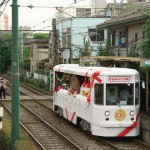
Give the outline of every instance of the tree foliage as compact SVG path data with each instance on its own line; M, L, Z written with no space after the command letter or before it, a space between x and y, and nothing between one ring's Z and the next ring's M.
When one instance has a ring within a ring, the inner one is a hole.
M33 35L33 39L48 39L48 33L36 33Z
M28 47L24 47L23 50L23 56L24 60L28 60L30 55L30 51Z
M130 50L128 54L126 55L129 57L140 57L139 50L139 48L134 40L134 38L131 42L130 46Z
M100 46L97 47L98 50L97 55L98 56L114 56L114 54L112 50L110 48L109 43L110 42L106 41L106 45L104 48L101 43Z
M83 43L83 48L81 48L79 52L79 56L91 56L92 49L91 51L90 47L90 42L87 40L86 39L84 36Z
M79 63L80 60L79 60L81 56L91 56L92 50L90 46L92 45L90 43L88 39L87 41L85 37L84 36L83 42L83 46L81 47L75 47L77 48L73 51L76 51L76 55L74 52L74 56L76 57L76 63Z
M146 39L145 37L145 39L141 45L140 47L141 51L143 57L149 58L150 56L150 8L149 8L145 9L145 10L143 14L143 17L146 18L146 21L143 27L143 31L144 31Z
M12 43L12 35L10 34L1 34L0 37L0 72L6 72L9 66L11 66L11 59Z
M24 47L23 50L23 60L22 67L25 69L29 69L30 63L29 56L30 58L30 49L28 47Z

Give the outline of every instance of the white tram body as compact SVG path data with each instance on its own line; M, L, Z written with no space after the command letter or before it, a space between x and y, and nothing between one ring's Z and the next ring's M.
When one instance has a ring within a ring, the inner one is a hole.
M70 64L62 64L54 67L54 86L53 109L59 114L73 123L81 126L85 130L91 131L92 135L108 137L124 137L128 136L130 137L139 135L140 125L139 127L140 118L139 113L140 99L140 77L139 72L133 69L126 68L122 68L96 67L82 67L78 65ZM113 87L115 94L119 101L114 104L107 103L109 92ZM130 95L128 100L121 98L119 94L124 87L128 88ZM89 84L86 86L84 85L86 79L86 84L90 81L90 87Z

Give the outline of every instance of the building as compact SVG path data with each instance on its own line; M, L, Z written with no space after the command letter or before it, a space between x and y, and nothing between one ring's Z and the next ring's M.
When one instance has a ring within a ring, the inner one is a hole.
M74 9L76 10L76 17L80 17L84 16L89 17L91 16L91 8L78 8Z
M28 45L31 40L33 37L33 32L31 31L31 27L24 26L20 26L19 29L19 51L20 53L19 58L20 56L20 61L23 61L23 49L26 44L26 47L30 46Z
M74 7L68 8L64 10L64 8L62 7L58 7L60 8L57 8L56 16L56 20L59 21L67 18L78 17L91 17L92 15L92 8L91 7L87 7L83 8L84 7L77 7L79 8Z
M9 30L9 18L7 14L2 14L4 13L0 11L0 15L1 13L0 18L0 30Z
M46 66L45 68L46 64L47 66L46 61L48 64L49 56L49 51L48 40L42 39L35 39L35 40L33 39L30 43L30 72L36 72L38 69L39 71L42 70L42 71L45 70Z
M108 40L110 45L109 50L113 52L113 55L118 56L127 56L131 54L132 53L139 53L139 48L140 44L144 39L145 36L144 35L143 28L142 30L145 20L145 19L142 14L143 10L147 4L147 3L143 2L145 3L140 2L142 3L132 3L123 4L124 8L124 12L127 11L124 14L123 11L120 11L120 15L109 20L101 24L99 24L97 28L104 29L106 29L108 33ZM129 8L132 8L132 12L131 9L129 12ZM136 7L133 7L134 4L135 4ZM137 6L138 4L138 8Z
M74 12L74 14L72 13L67 13L63 11L58 10L58 15L56 19L56 28L58 31L58 39L61 43L61 47L60 50L62 54L61 54L63 59L63 63L77 63L77 62L79 59L81 50L85 48L85 42L88 43L89 43L89 48L91 51L92 55L95 55L95 52L100 43L100 42L104 43L103 40L104 42L106 38L106 34L103 29L103 31L98 31L96 28L96 26L100 23L104 22L109 19L104 14L98 17L99 16L92 16L90 13L90 9L84 8L73 8L72 12ZM102 37L101 35L102 40L101 42L100 40L100 35L102 32Z
M89 31L93 31L88 28L94 29L97 27L95 26L101 22L107 21L106 20L106 18L73 18L69 20L65 20L62 22L57 22L57 28L59 31L59 38L61 42L61 47L63 59L63 63L69 63L69 59L71 59L70 61L73 63L75 63L75 60L79 58L79 52L81 48L82 50L85 45L84 44L84 38L86 38L86 41L90 43L90 49L97 46L99 41L97 41L96 45L93 44L91 38L89 37L93 37L92 32L90 32L91 34L89 35ZM94 32L93 34L95 34Z
M101 16L105 14L106 4L106 0L91 0L91 12L92 16Z

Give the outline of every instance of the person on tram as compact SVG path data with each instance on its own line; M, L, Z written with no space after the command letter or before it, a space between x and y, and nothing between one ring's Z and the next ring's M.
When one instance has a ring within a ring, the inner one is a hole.
M128 92L127 87L123 88L120 92L120 99L128 102L130 100L128 99L132 97L132 95L130 95L129 90Z
M106 104L111 105L117 104L117 103L119 100L117 96L115 94L115 90L114 89L110 89L109 91L109 95L108 95Z

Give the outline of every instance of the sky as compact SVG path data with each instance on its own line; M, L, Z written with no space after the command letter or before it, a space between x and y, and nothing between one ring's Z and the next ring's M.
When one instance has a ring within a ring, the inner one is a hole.
M55 14L56 8L54 7L61 7L59 6L66 7L67 7L71 5L72 7L83 6L90 6L91 2L91 0L75 0L77 1L75 5L74 0L18 0L19 10L18 8L19 16L19 26L28 26L32 28L32 29L41 30L51 29L51 21ZM9 27L11 27L12 13L12 8L11 6L13 2L13 0L9 0L9 3L8 4L4 12L5 13L9 16ZM31 6L31 5L35 7L31 9L27 6ZM113 0L107 0L107 2L113 2ZM3 11L3 7L2 8L1 6L0 11ZM120 2L120 0L115 0L118 2ZM4 0L0 0L0 4L2 1Z

